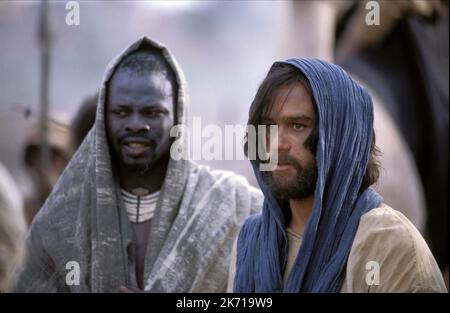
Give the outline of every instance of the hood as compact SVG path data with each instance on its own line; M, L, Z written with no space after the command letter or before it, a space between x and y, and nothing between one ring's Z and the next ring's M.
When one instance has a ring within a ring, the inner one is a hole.
M292 65L304 74L310 83L318 114L319 132L319 138L316 153L318 176L315 193L314 208L318 215L322 215L323 208L327 206L326 202L337 200L342 201L347 196L355 201L368 162L372 140L373 120L373 104L367 89L357 83L339 66L313 58L304 58L275 62L273 66L279 63ZM261 172L254 161L253 167L258 183L266 198L275 203L277 202L268 188L265 176L270 172ZM285 223L282 211L278 204L269 207L280 226ZM340 185L340 189L335 191L339 194L332 194L326 187ZM332 202L335 208L343 203ZM339 196L343 191L346 195Z
M372 101L366 89L357 83L341 67L316 59L304 59L291 59L281 62L293 66L304 74L310 83L318 114L319 137L316 150L316 161L318 174L312 210L303 235L302 243L291 272L285 286L282 280L282 273L287 255L287 238L285 228L285 219L281 205L273 195L266 184L265 172L261 172L256 162L252 163L256 178L265 198L261 215L247 221L241 231L238 242L238 262L239 268L235 282L235 292L271 292L275 290L290 292L336 292L340 290L347 260L361 216L381 203L382 199L371 187L360 193L359 191L368 162L372 140L373 122L373 108Z
M143 36L123 51L110 62L104 75L99 90L99 96L97 106L95 125L97 133L96 138L98 142L102 143L106 133L105 120L105 112L107 88L109 82L122 60L133 53L145 49L152 48L160 51L162 56L168 63L175 74L175 78L178 86L176 108L176 116L175 120L178 125L187 125L187 118L188 114L187 105L187 97L185 92L186 84L184 75L176 60L165 46L155 41ZM184 145L187 145L187 139L182 141ZM184 135L184 133L180 132L180 136Z
M120 233L115 233L120 229L127 229L126 223L119 224L121 212L110 209L117 206L119 197L115 194L119 187L112 171L111 159L106 132L105 119L105 102L108 83L121 61L126 57L134 52L147 48L155 48L160 51L162 55L174 71L178 87L176 109L176 122L180 125L186 125L187 113L184 76L178 64L165 46L146 37L142 37L126 49L111 61L105 72L99 91L95 125L80 148L83 149L83 144L90 144L89 150L95 153L95 171L96 205L94 221L97 233L101 236L97 239L101 244L93 244L93 254L99 257L98 268L93 266L93 281L92 286L93 290L101 290L106 288L104 280L114 273L107 274L104 269L100 268L102 262L107 262L108 255L119 249L113 250L112 245L103 244L110 238L121 238ZM149 260L149 268L155 262L170 230L171 223L178 213L177 209L182 197L188 180L191 164L185 159L176 160L170 157L164 182L161 188L157 206L166 208L156 212L152 220L151 233L153 240ZM187 148L187 134L181 130L175 139L181 149ZM117 259L117 268L123 266L122 261ZM99 272L97 282L95 277ZM95 221L103 221L100 224Z

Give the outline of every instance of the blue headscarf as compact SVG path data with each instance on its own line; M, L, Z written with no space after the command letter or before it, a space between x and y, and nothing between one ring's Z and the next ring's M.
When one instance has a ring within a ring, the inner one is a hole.
M358 84L341 67L316 59L290 59L282 63L292 65L304 74L310 83L317 108L319 125L319 137L316 153L316 161L318 174L314 197L313 207L304 232L302 243L294 264L285 285L283 283L283 272L287 257L287 237L285 229L285 218L279 203L265 184L264 173L259 171L257 164L252 162L255 174L265 198L262 212L247 219L239 234L237 248L236 274L234 284L234 292L339 292L342 285L347 261L361 216L370 210L380 205L382 199L371 187L359 194L360 188L368 162L372 140L373 120L373 108L372 101L366 89Z

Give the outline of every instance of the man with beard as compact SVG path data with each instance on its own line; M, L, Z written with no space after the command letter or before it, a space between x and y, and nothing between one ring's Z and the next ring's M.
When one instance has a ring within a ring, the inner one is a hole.
M248 125L277 125L278 141L268 135L264 148L270 147L270 153L278 153L277 167L269 173L258 170L262 160L253 160L254 171L265 198L262 212L249 217L243 225L233 252L228 290L236 292L446 292L443 279L435 260L423 238L406 217L388 206L370 186L376 183L379 172L375 157L377 152L373 127L373 106L368 92L339 67L316 59L291 59L284 62L276 62L259 88L250 110Z
M189 160L171 157L171 130L174 125L185 125L187 117L183 76L175 60L165 47L144 36L113 60L106 72L100 89L94 126L83 141L34 221L27 240L27 259L18 279L17 292L114 292L140 289L151 292L218 292L226 289L230 252L238 230L249 213L260 210L263 196L242 177L229 172L212 171ZM179 149L187 149L187 135L179 131L177 140Z

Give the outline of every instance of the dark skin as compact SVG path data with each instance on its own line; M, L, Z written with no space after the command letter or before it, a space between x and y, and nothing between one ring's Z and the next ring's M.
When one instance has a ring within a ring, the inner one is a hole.
M109 144L113 153L121 187L130 192L138 188L145 188L149 194L160 189L164 181L168 164L171 141L170 130L174 123L174 101L172 85L163 73L158 72L140 73L135 73L129 70L119 70L112 78L109 86L106 110L106 126ZM119 291L124 293L141 292L130 287L120 286Z
M138 187L147 189L149 193L159 190L164 180L167 168L171 141L170 130L174 123L173 102L174 104L172 85L163 73L158 72L136 73L129 70L119 70L112 78L109 87L106 114L106 124L109 143L115 157L117 170L122 188L131 192Z

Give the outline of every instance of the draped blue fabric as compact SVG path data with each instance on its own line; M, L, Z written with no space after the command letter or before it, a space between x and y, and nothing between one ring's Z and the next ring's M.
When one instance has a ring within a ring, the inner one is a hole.
M258 183L265 196L263 208L260 214L249 217L240 231L237 244L237 256L234 292L339 292L344 278L346 264L358 226L360 218L363 214L380 205L382 199L371 187L359 194L360 187L368 162L372 139L373 121L373 104L367 90L356 82L341 67L316 59L290 59L282 63L293 65L306 76L310 83L317 108L319 128L319 137L316 155L318 175L312 211L304 231L302 243L286 284L283 283L283 272L287 257L287 237L285 229L285 220L280 203L275 199L266 185L264 176L268 172L261 172L256 164L252 163Z

